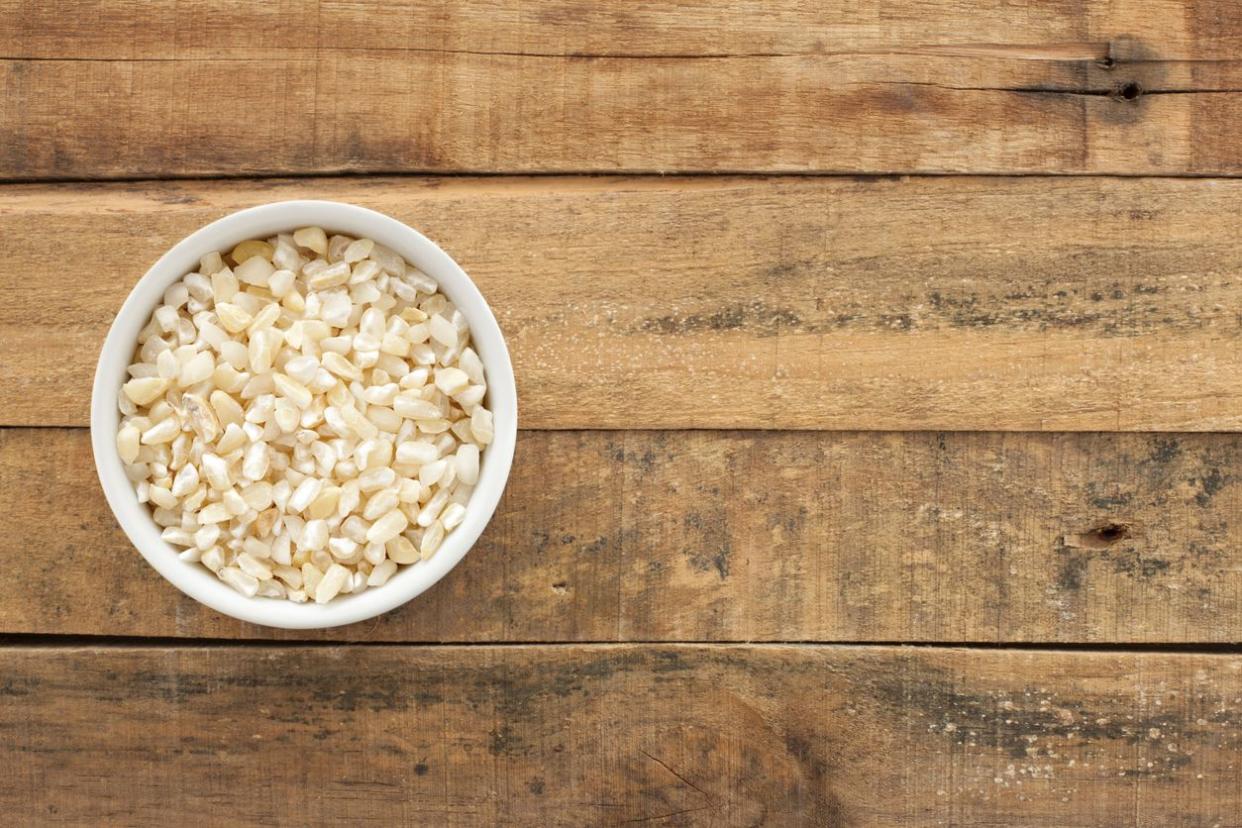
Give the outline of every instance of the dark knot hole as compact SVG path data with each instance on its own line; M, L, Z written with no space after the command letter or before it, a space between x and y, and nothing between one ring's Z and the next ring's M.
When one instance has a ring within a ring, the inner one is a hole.
M1082 544L1089 547L1106 547L1128 538L1131 532L1130 525L1119 523L1110 523L1085 532L1080 537Z

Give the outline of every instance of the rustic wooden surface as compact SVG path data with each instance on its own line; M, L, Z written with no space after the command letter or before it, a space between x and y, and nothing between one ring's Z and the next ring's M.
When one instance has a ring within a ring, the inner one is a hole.
M1242 386L1231 369L1241 345L1241 181L952 177L911 179L417 179L143 183L12 187L0 202L0 258L20 264L0 272L0 365L0 424L86 426L93 362L112 317L137 277L175 240L236 208L305 196L356 201L402 218L444 244L470 272L493 304L518 366L522 426L530 428L739 428L1053 430L1231 430L1242 426Z
M581 825L635 823L666 825L999 825L1050 826L1234 824L1242 796L1235 780L1242 755L1237 697L1242 693L1242 660L1238 656L1078 653L822 646L541 646L399 647L276 648L31 648L0 654L0 728L20 769L0 787L0 807L17 823L111 821L128 825L370 823Z
M232 2L89 3L76 15L53 5L4 0L0 58L0 177L17 179L341 172L598 172L763 171L837 172L1238 173L1242 154L1232 137L1242 111L1236 8L1223 1L1123 0L1106 4L975 2L817 3L710 2L643 4L566 0L537 4L500 0L472 4L290 1L246 8Z
M423 824L428 825L1229 826L1242 806L1242 443L1242 257L1237 218L1242 212L1242 13L1223 0L779 2L284 0L277 3L0 0L0 575L0 805L6 824ZM202 224L246 205L306 197L351 201L393 214L436 239L472 273L497 313L515 362L523 421L513 476L495 520L461 566L416 602L372 621L332 631L282 632L231 621L180 595L137 556L111 517L95 481L86 426L95 353L127 290L167 247Z
M1242 640L1242 554L1234 541L1242 495L1242 438L1232 435L718 432L522 432L506 497L476 549L429 595L379 619L316 634L290 630L279 637L370 641L845 641L1146 643ZM277 632L225 618L182 595L132 552L95 483L86 430L11 429L0 432L0 513L14 516L15 530L0 538L0 632L266 638Z

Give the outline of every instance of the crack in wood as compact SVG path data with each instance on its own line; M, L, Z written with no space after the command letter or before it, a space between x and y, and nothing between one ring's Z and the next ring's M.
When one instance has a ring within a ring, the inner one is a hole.
M703 796L710 803L715 804L714 798L700 787L688 779L682 774L677 771L667 763L645 750L640 750L641 753L660 766L682 782L695 790Z

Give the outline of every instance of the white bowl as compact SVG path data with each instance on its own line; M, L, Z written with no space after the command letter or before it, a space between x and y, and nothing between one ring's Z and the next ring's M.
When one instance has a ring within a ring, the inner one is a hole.
M91 404L91 438L96 467L108 503L132 544L161 575L189 596L222 613L248 622L290 629L324 628L366 620L403 604L432 586L465 556L493 514L506 483L515 446L517 421L515 380L508 350L495 318L476 286L454 260L426 237L391 217L354 205L322 201L287 201L241 210L201 228L175 245L139 280L117 314L103 346L95 376ZM385 585L339 597L323 605L242 596L201 565L180 561L176 550L164 541L145 504L140 504L117 451L115 438L119 426L118 395L135 350L139 333L162 298L165 289L198 267L199 258L213 251L225 252L241 241L314 225L333 232L372 239L390 248L439 282L442 292L466 315L475 348L484 363L489 389L487 398L495 419L495 438L482 454L480 475L462 524L449 534L431 559L401 568Z

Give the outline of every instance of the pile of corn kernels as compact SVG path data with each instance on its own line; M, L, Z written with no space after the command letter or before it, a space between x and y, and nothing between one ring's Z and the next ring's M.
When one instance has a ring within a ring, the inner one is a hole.
M462 520L479 472L481 453L494 437L483 364L471 346L467 322L432 279L380 244L309 227L204 256L198 269L170 287L140 335L136 356L118 399L122 417L116 445L141 502L151 505L153 518L186 563L203 565L243 595L325 603L338 596L384 585L400 567L431 557Z

